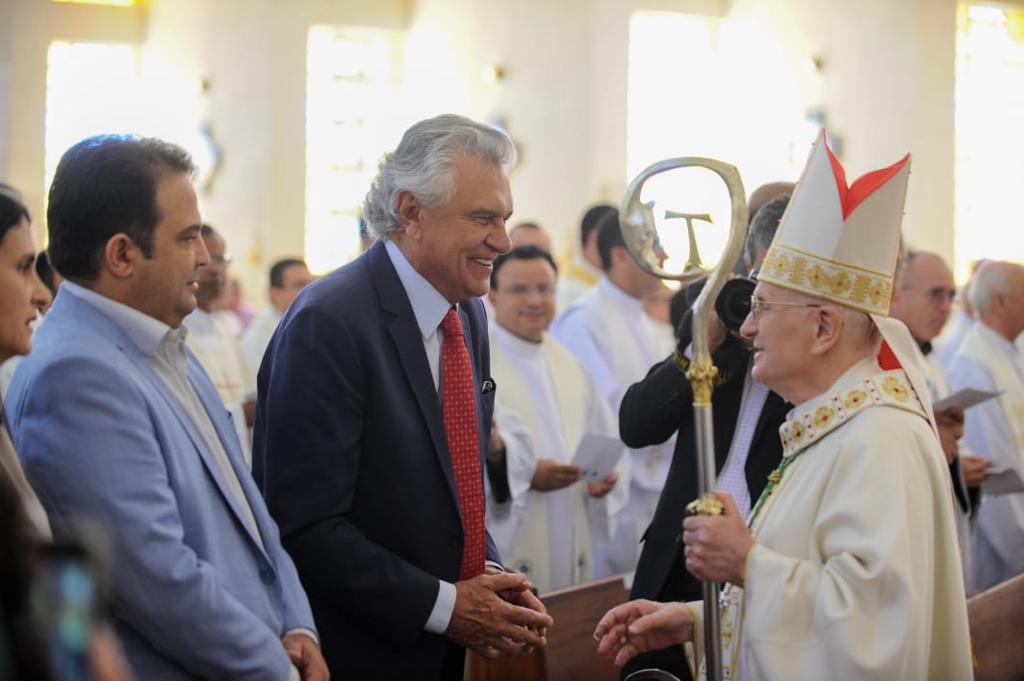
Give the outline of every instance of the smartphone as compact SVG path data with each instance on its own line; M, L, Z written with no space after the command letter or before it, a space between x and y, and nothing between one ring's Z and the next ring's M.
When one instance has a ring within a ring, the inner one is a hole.
M72 540L61 540L56 543L40 547L33 577L31 600L33 617L42 636L47 654L54 676L62 681L89 681L91 677L89 670L89 649L93 633L101 614L98 564L85 544Z

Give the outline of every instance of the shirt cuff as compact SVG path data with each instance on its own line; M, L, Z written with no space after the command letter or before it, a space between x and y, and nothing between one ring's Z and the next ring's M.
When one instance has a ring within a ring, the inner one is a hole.
M306 636L313 640L318 647L320 646L320 641L316 632L304 627L300 627L292 629L285 632L284 636L290 636L288 635L298 634Z
M439 591L432 610L424 627L425 632L442 635L446 632L453 613L457 594L455 585L439 579Z

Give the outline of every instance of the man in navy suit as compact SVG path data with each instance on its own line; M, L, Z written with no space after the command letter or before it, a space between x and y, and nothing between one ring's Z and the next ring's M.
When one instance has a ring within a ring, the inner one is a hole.
M329 664L343 678L462 680L466 646L488 657L518 653L544 643L543 632L552 623L522 575L505 573L483 523L482 467L488 446L494 402L494 383L489 377L486 319L479 297L487 292L493 259L511 249L505 226L513 207L505 168L514 161L515 149L505 133L458 116L446 115L419 122L406 132L396 150L384 159L365 203L365 220L380 238L363 256L308 287L289 308L266 352L260 369L253 469L309 594Z
M281 545L277 529L243 461L240 442L210 378L186 348L182 319L196 307L197 270L208 262L195 192L189 178L193 167L186 151L158 140L108 136L85 139L68 150L59 163L49 195L48 222L51 262L65 280L54 304L34 338L34 352L16 370L7 401L9 424L29 477L58 536L86 518L106 528L112 541L112 618L127 657L140 681L172 681L202 679L327 681L328 673L318 646L311 611L294 566Z

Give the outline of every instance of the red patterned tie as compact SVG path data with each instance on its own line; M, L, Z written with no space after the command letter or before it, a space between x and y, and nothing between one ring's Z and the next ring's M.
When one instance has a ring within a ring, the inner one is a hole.
M484 573L485 547L484 508L475 396L475 387L469 355L464 339L460 317L453 306L442 320L441 327L444 338L442 353L443 381L443 417L461 511L464 536L464 546L460 574L460 580L469 579Z

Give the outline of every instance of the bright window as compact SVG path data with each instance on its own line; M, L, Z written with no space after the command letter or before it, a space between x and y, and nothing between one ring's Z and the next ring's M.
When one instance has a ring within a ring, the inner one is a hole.
M306 211L305 258L311 270L318 273L326 272L350 260L360 253L359 221L363 199L375 174L380 157L398 138L390 123L391 113L396 110L395 83L400 46L398 34L384 30L350 27L313 26L308 32L306 132Z
M124 44L55 41L50 46L48 53L46 118L45 125L45 185L48 189L59 159L70 146L88 136L103 133L121 133L136 132L138 123L136 114L135 95L138 83L136 50L133 46Z
M983 258L1024 260L1024 236L1019 225L1019 198L1024 190L1024 91L1024 10L977 4L962 4L958 9L956 60L955 125L956 182L955 221L955 269L958 280L966 279L972 261Z
M639 11L631 16L628 61L627 126L627 177L631 179L650 163L678 156L702 156L722 160L739 168L747 193L764 182L797 179L818 129L808 125L805 110L811 107L813 87L792 67L791 56L778 48L777 36L752 23L688 13ZM713 222L693 221L694 232L705 267L715 265L728 236L731 208L724 182L707 170L685 170L659 175L646 184L643 200L654 201L658 231L669 258L665 268L678 273L689 256L689 236L684 219L666 219L666 212L710 215ZM756 125L752 125L751 102L756 102Z

